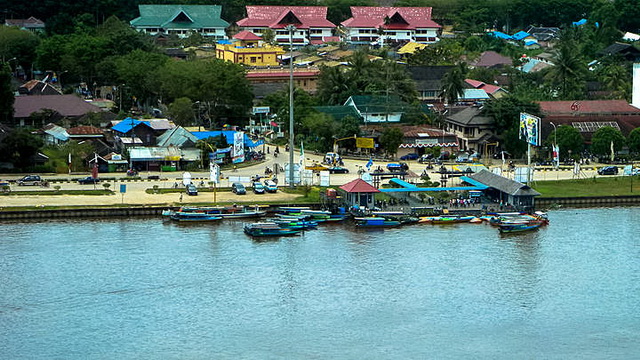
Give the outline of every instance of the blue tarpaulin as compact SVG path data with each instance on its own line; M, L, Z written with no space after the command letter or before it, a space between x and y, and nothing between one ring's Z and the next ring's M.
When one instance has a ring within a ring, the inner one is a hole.
M205 139L211 137L219 137L220 135L224 135L226 139L228 144L233 144L234 140L234 135L237 131L227 130L229 131L222 130L224 131L207 131L193 132L191 133L200 140ZM264 144L264 140L253 141L245 132L244 137L244 146L251 148L256 147Z
M125 134L127 133L137 126L141 124L143 124L149 127L150 127L150 123L147 121L140 121L129 117L123 120L114 126L113 125L112 130L121 133Z

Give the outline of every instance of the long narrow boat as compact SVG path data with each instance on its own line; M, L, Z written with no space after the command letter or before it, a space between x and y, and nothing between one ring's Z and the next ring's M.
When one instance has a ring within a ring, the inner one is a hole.
M356 223L356 227L361 228L387 228L398 227L402 225L400 221L396 220L389 220L382 217L360 217L355 219Z
M537 229L541 226L541 223L528 224L524 223L522 224L500 224L499 229L500 233L511 233L531 231Z
M255 209L243 206L229 206L227 207L181 207L178 211L168 210L163 210L162 215L171 217L170 216L178 212L185 213L201 213L224 218L255 218L267 215L266 211L260 210L256 207Z
M258 223L246 224L243 229L246 234L255 237L265 237L288 236L298 235L297 234L303 230L300 229L284 228L275 223Z
M280 219L282 220L274 220L274 223L278 224L278 225L283 228L298 229L305 230L314 229L318 227L318 223L314 221L302 220L286 220Z
M473 216L438 216L440 217L433 218L431 221L432 224L452 224L459 223L468 222L474 218Z
M202 213L179 212L175 212L170 215L170 219L174 221L183 222L215 222L223 219L221 218L223 217Z

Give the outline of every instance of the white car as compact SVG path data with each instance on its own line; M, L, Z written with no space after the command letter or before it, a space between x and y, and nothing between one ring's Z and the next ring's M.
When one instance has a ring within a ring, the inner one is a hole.
M274 193L277 192L277 185L274 181L270 180L266 180L265 182L264 180L264 187L266 191L270 193Z

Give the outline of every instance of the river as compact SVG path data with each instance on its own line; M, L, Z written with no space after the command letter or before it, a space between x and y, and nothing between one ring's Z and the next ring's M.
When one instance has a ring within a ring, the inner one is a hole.
M638 358L640 346L640 208L560 209L549 214L552 224L535 232L505 236L489 225L460 224L451 226L415 225L384 231L357 231L346 224L325 225L302 236L262 242L253 241L242 233L242 221L227 221L213 225L183 226L153 218L4 222L0 226L0 359L227 359L567 359Z

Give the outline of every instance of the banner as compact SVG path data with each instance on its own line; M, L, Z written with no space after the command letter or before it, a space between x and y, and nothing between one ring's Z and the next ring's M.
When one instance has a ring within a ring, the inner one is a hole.
M559 165L559 147L558 145L554 145L553 148L553 165L556 167L560 166Z
M220 167L217 165L219 164L211 163L210 164L210 181L214 183L215 184L219 184L220 182Z
M245 161L244 154L244 133L237 130L234 134L233 152L232 157L232 162L235 163L240 163Z
M540 118L524 113L520 113L520 134L519 138L530 144L534 146L540 146L540 135L539 131L540 125Z
M356 147L359 148L368 148L373 149L374 147L374 139L372 138L356 138Z

